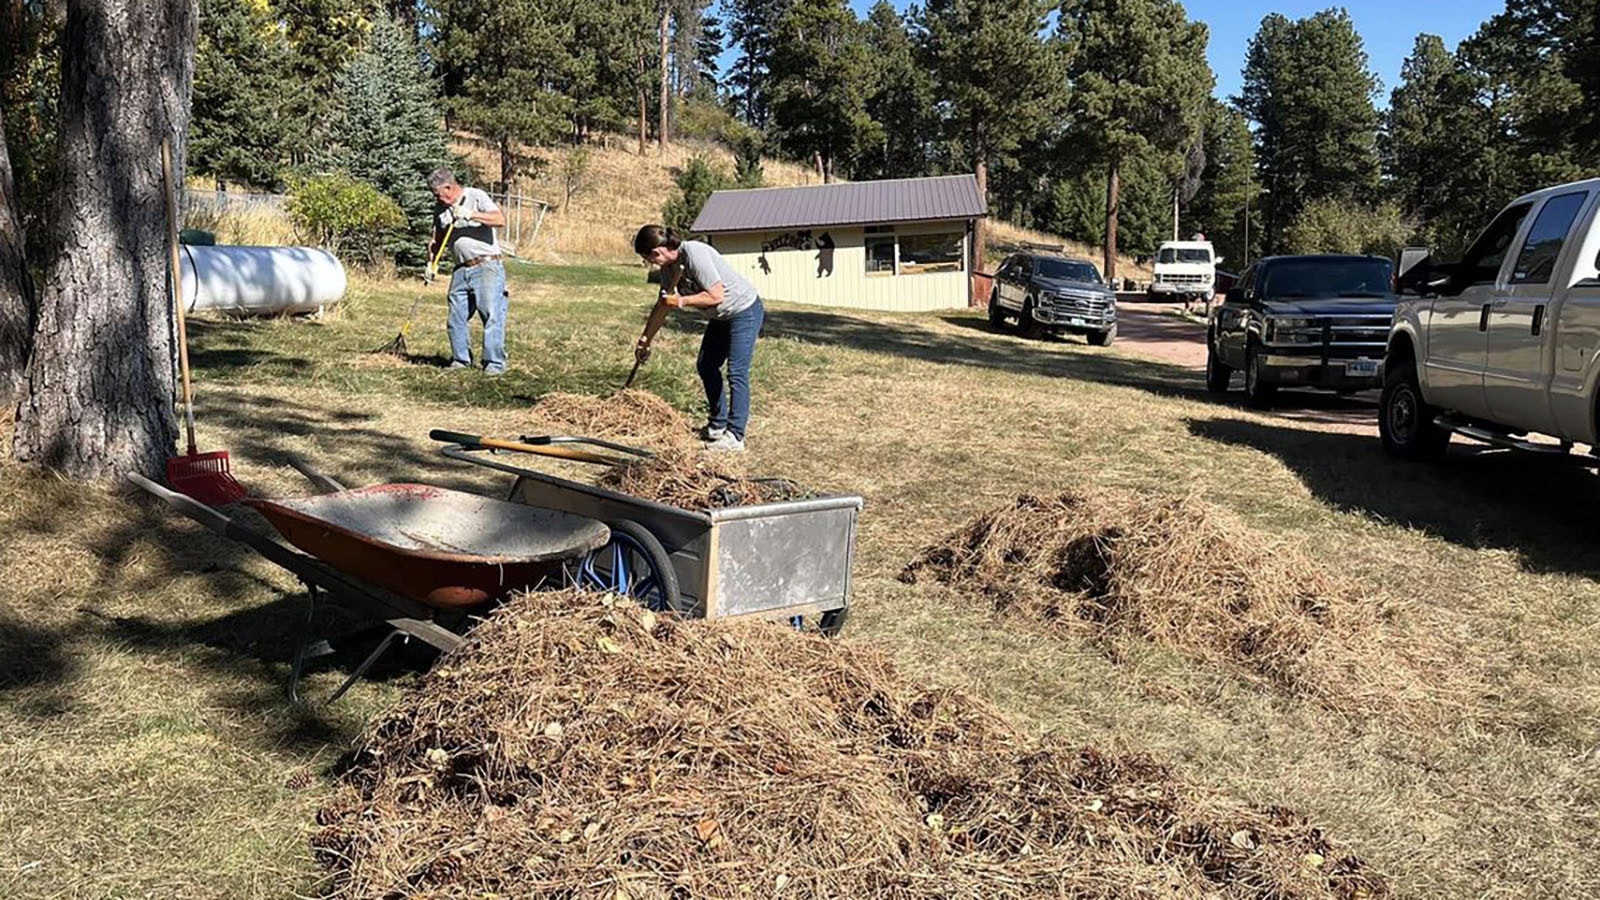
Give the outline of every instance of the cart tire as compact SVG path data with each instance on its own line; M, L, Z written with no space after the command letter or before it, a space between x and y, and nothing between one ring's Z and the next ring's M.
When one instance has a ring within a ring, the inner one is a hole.
M842 630L848 620L850 611L848 606L824 612L819 619L819 632L826 637L836 637Z
M645 527L630 520L617 520L606 523L612 533L611 540L585 558L579 568L577 582L579 587L613 592L630 597L655 611L690 612L683 609L676 573L668 553L658 539ZM601 571L595 563L609 563L608 571Z

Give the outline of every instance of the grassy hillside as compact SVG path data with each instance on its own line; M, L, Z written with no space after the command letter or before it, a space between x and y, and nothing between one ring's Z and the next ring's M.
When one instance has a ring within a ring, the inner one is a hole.
M696 154L704 155L731 172L734 166L731 152L719 144L699 141L678 141L663 155L651 143L645 156L638 155L636 140L609 134L590 146L588 172L570 203L566 203L559 152L551 154L551 161L542 172L517 184L522 193L556 205L546 216L536 241L518 249L519 255L536 262L619 261L632 259L628 242L636 225L659 220L663 206L676 190L672 177ZM1065 245L1065 253L1100 260L1101 249L995 220L989 231L987 257L995 260L1024 242ZM814 185L820 181L813 169L770 157L762 163L767 186ZM453 147L486 173L498 171L498 160L490 150L460 141ZM1147 271L1128 257L1120 257L1119 274L1136 276Z

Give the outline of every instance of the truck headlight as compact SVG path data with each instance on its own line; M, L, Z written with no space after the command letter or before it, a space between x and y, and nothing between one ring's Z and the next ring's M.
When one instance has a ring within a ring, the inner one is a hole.
M1275 317L1267 319L1265 339L1270 342L1290 343L1313 342L1319 338L1315 335L1305 333L1314 327L1315 323L1313 319L1301 317Z

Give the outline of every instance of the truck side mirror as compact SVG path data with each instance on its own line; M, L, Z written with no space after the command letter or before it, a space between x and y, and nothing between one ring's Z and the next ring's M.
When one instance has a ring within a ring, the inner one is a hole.
M1219 265L1223 264L1226 260L1226 258L1222 256L1216 256L1213 261L1213 265Z
M1225 302L1240 303L1246 300L1244 288L1234 287L1226 291L1224 298Z

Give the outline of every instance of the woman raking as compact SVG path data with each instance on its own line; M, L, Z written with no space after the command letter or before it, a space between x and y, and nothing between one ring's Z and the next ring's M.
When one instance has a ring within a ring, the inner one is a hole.
M709 450L743 451L750 409L750 369L756 342L764 321L764 306L753 284L733 269L716 249L701 241L683 241L669 229L656 225L645 225L635 235L634 250L643 260L661 268L661 292L636 347L636 359L641 363L649 358L651 342L672 309L696 309L709 319L696 362L706 395L709 414L702 433Z

